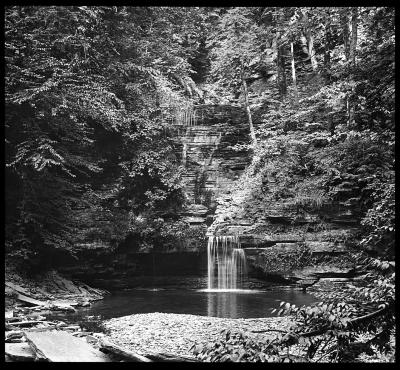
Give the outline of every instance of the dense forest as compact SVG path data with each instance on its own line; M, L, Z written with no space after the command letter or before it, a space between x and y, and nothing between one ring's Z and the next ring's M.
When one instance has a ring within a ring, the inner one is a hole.
M176 128L193 124L190 111L198 104L231 104L244 108L249 140L233 149L251 153L250 162L231 193L231 201L219 207L220 220L258 202L286 200L301 210L318 210L335 202L354 208L360 220L358 230L351 241L358 252L357 257L368 272L364 287L335 292L318 307L295 307L283 302L280 314L295 315L298 325L275 341L256 343L239 333L227 332L222 341L196 350L200 359L210 361L279 361L282 349L299 343L307 348L307 357L311 362L322 342L314 336L324 334L329 350L324 360L343 362L365 352L372 358L389 361L395 357L389 339L394 326L395 184L395 62L394 7L235 7L217 8L197 7L13 6L5 8L5 249L6 259L34 269L51 267L51 256L61 251L72 255L95 244L111 250L130 240L162 248L161 240L179 241L194 233L205 240L206 227L191 228L177 215L186 202L182 177L186 167L176 151ZM359 333L374 333L362 349L352 345ZM271 192L265 179L272 174L279 180Z

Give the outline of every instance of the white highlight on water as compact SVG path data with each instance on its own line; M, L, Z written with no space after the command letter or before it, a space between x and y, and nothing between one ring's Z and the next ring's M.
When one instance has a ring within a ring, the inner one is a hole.
M247 274L245 253L240 244L238 236L210 236L208 240L207 252L208 254L208 291L218 289L218 291L227 290L235 290L243 283L243 279Z

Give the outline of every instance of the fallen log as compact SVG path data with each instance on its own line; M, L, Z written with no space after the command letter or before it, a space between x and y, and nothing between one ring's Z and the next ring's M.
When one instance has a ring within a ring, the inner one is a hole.
M45 306L47 303L43 301L40 301L30 297L26 296L22 294L18 294L17 297L17 299L23 302L31 304L35 306Z
M56 300L52 301L52 304L62 306L77 306L80 304L76 301L70 300Z
M102 352L109 353L116 356L121 358L129 362L153 362L152 360L146 357L129 350L123 348L103 338L101 338L98 343L99 343L100 349Z
M37 310L41 309L39 310L43 310L47 307L43 305L38 305L36 306L27 307L27 309L31 310L32 311Z
M11 340L18 339L22 338L23 337L23 333L24 332L16 330L18 331L13 331L5 332L5 342L7 342Z
M5 282L5 285L16 291L25 295L29 296L31 295L30 291L16 284L9 282Z
M30 326L38 324L47 323L51 323L44 320L25 320L27 321L12 322L13 327L14 326L18 326L23 327Z
M16 328L16 327L10 324L6 323L5 324L5 331L12 331L18 328Z
M287 331L276 329L264 329L262 330L252 330L249 332L254 333L263 333L274 332L287 333Z
M76 309L70 305L67 304L57 303L52 302L50 305L50 308L53 310L57 310L71 312L76 312Z
M64 330L70 330L79 331L81 329L79 325L73 325L69 326L65 326L61 329Z
M13 324L11 323L15 322L20 321L24 319L24 317L9 317L11 318L6 318L5 321L7 323Z
M156 362L202 362L193 357L186 356L173 354L164 353L147 352L145 356Z
M91 287L88 285L84 283L80 283L80 286L84 287L84 288L90 292L92 291L94 293L98 295L103 296L105 294L111 294L108 290L104 289L101 290L96 288Z
M77 331L77 332L72 333L73 336L78 337L86 337L93 334L92 332Z

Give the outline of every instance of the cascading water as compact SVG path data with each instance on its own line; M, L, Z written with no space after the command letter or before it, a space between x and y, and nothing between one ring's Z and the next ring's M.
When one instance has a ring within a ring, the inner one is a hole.
M207 249L208 257L208 290L234 290L242 286L244 276L246 275L246 262L244 250L240 246L239 238L236 236L210 236L208 240L208 245Z

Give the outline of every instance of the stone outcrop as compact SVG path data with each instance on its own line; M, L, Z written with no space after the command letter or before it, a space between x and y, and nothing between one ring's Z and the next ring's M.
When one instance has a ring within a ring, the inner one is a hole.
M147 281L149 276L202 275L206 275L206 254L198 252L199 246L196 251L180 252L175 251L165 252L138 252L126 250L119 250L113 253L105 251L89 252L91 251L82 251L78 256L78 261L66 260L60 263L57 269L65 275L86 281L90 285L111 290L127 288L140 284L140 277L147 277Z
M130 245L126 248L120 248L111 255L103 252L83 256L84 265L73 261L69 264L63 263L63 272L78 278L83 278L98 286L111 287L126 287L129 277L159 274L188 274L205 273L206 259L205 253L206 239L196 236L195 227L208 225L207 235L238 235L242 246L245 250L251 276L287 282L308 281L323 278L338 278L356 275L350 255L351 243L348 242L357 231L359 223L358 202L355 197L333 204L324 204L315 211L300 206L291 198L270 196L280 185L281 180L275 173L270 171L258 177L253 177L251 186L238 188L239 180L249 166L252 154L240 146L249 142L249 132L246 113L239 105L211 105L195 106L190 126L174 126L176 155L185 167L183 178L184 182L185 205L177 216L193 229L193 238L187 238L182 245L163 245L162 253L136 250ZM287 140L307 142L307 134L314 133L323 127L320 123L310 122L302 130L288 135ZM255 126L262 121L261 109L253 113ZM274 129L275 123L271 122L270 128Z
M350 278L356 276L358 272L354 262L349 254L348 247L342 243L313 241L305 241L301 242L288 242L284 243L280 242L268 247L249 247L245 248L246 255L250 272L258 276L274 280L289 282L299 282L311 280L317 280L321 278Z
M297 167L295 173L284 169L292 164L289 156L279 150L277 155L270 158L255 155L253 161L239 179L226 191L215 199L217 204L213 221L207 231L207 235L238 235L242 246L246 251L250 273L256 276L286 282L311 281L322 278L351 278L357 275L352 257L352 241L359 230L360 222L359 202L353 193L353 189L343 188L343 195L338 190L338 200L328 201L309 185L316 181L316 174L312 175L308 169ZM288 149L300 147L311 156L319 157L323 148L331 139L323 123L310 121L303 127L296 126L280 137L289 144ZM268 107L256 107L253 117L256 127L263 119L263 113ZM270 130L283 131L278 122L262 123ZM302 192L298 190L297 184L304 184ZM282 184L288 184L289 188L285 188Z
M232 105L204 105L196 107L195 114L197 118L193 126L182 127L176 139L176 151L185 167L185 172L183 176L184 188L186 199L186 204L181 214L182 219L192 225L205 223L211 224L214 212L217 205L215 201L218 196L224 194L245 169L249 162L249 153L244 150L234 150L233 146L248 143L248 127L245 113L242 108Z

